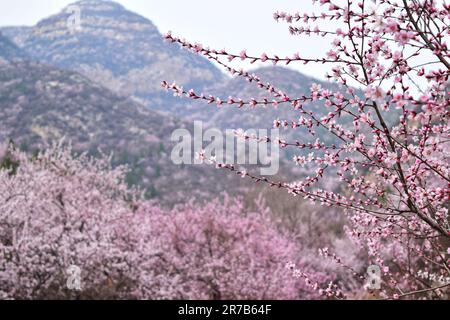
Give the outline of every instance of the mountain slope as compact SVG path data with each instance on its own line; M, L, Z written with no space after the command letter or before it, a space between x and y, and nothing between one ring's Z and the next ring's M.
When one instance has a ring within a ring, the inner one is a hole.
M226 174L206 166L179 166L172 163L170 153L173 145L170 141L171 132L176 129L186 127L184 123L153 111L130 99L119 96L79 74L32 62L16 61L0 65L0 143L10 138L18 145L25 149L32 150L40 147L46 142L58 141L63 137L73 142L74 150L95 152L99 149L107 153L114 152L114 164L128 164L133 170L128 177L130 183L137 183L146 188L149 196L160 198L165 204L172 204L181 201L186 201L186 197L195 197L209 196L226 188Z
M20 59L25 57L25 55L10 39L6 37L0 32L0 60L9 61L16 59Z
M0 32L5 36L11 40L16 46L21 47L22 47L25 41L28 37L32 31L33 28L28 26L8 26L6 27L0 27Z
M2 132L3 139L7 136L15 136L28 139L32 145L36 140L57 139L67 134L75 138L81 143L88 140L90 144L101 144L107 146L116 145L115 136L125 139L128 145L131 136L126 135L134 131L133 138L140 140L148 138L146 128L156 128L163 131L163 127L155 124L160 124L159 115L130 100L119 97L100 86L95 84L78 74L35 63L23 62L17 62L2 66L0 76L0 106L3 129L11 131Z

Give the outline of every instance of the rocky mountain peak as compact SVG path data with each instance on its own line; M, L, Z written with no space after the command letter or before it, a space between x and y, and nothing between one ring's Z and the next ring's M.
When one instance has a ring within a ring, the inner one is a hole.
M100 11L122 11L127 10L122 5L116 2L109 0L80 0L68 6L70 6L74 5L79 6L85 9L88 9Z
M56 64L60 67L70 68L77 63L88 63L110 64L114 73L121 73L124 67L128 68L133 61L138 64L142 60L137 54L118 56L113 53L125 49L130 43L149 42L160 44L162 42L161 37L157 29L151 21L139 15L127 10L121 5L112 1L90 0L83 0L69 5L60 12L40 21L33 29L32 33L24 43L24 49L31 51L37 59ZM79 13L79 19L75 16Z
M145 17L129 11L121 5L112 1L90 0L82 0L66 7L59 13L40 21L26 38L22 47L32 59L64 69L78 72L112 90L123 95L133 95L152 108L165 109L157 100L163 100L160 84L162 80L172 79L187 87L200 88L223 79L224 75L206 59L165 42L155 25ZM79 13L79 28L73 28L73 19Z
M108 22L108 20L115 20L118 22L125 23L125 22L145 25L145 27L157 33L157 29L152 22L138 14L128 10L123 6L117 2L106 0L81 0L65 7L60 13L52 16L58 18L66 18L74 13L74 9L78 8L81 18L81 22L88 27L92 27L115 28L111 21L107 24L102 25L102 22ZM100 17L104 18L106 21L99 20ZM45 20L41 22L45 25Z

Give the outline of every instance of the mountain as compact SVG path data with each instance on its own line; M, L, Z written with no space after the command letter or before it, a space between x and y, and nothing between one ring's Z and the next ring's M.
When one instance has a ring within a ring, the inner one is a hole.
M85 0L74 3L59 13L39 22L26 37L22 36L22 48L34 60L64 69L77 71L92 80L122 95L133 95L152 108L164 111L173 100L161 90L160 84L163 79L172 79L181 84L199 89L206 85L222 80L225 76L206 59L185 51L165 42L154 24L146 18L127 10L121 5L111 1ZM78 7L81 14L80 24L81 29L77 30L68 27L68 21L74 7ZM16 38L20 32L16 29Z
M190 126L180 121L153 111L129 98L122 97L97 84L77 73L33 62L15 61L10 63L0 64L0 142L11 139L24 150L34 150L43 146L46 142L57 141L64 137L68 141L72 141L74 149L78 151L89 151L94 154L100 149L106 153L114 152L113 163L118 164L128 164L133 170L128 176L129 182L139 184L147 189L149 197L157 197L167 204L173 204L182 201L187 201L186 197L200 197L217 193L226 188L227 174L206 166L179 166L172 163L170 156L173 144L169 141L173 130Z
M206 59L164 41L154 24L145 18L127 10L121 5L111 1L93 0L85 0L74 3L59 13L41 21L31 31L26 29L9 29L9 33L17 38L25 39L22 45L23 50L36 61L79 72L96 82L121 95L132 96L148 107L189 120L203 120L210 126L218 126L222 128L271 128L274 119L298 119L298 111L293 111L290 107L281 106L276 110L269 106L267 110L245 108L241 110L225 106L219 111L214 104L209 106L197 101L193 103L187 99L181 100L161 90L160 85L161 80L175 81L186 88L193 88L197 91L214 94L226 100L229 95L244 98L271 98L268 94L242 79L228 77ZM313 79L293 70L280 67L266 67L253 71L266 82L270 82L294 96L307 93L312 83L319 82L325 87L338 88L334 85ZM81 30L73 32L66 25L71 13L68 8L79 7L81 15Z
M172 200L184 189L205 194L211 194L236 188L226 188L228 177L238 184L233 176L223 173L219 180L217 173L194 166L181 167L173 165L168 154L171 145L168 141L172 129L189 125L194 120L203 120L208 127L256 129L272 128L274 119L289 120L297 119L302 115L288 105L255 109L224 106L219 110L215 104L210 105L197 101L175 98L160 88L161 80L173 80L187 88L193 88L200 92L211 93L225 100L230 96L247 99L254 98L271 98L269 94L240 78L225 77L220 70L206 59L163 41L161 35L152 22L111 1L88 0L75 3L59 13L41 21L33 28L20 27L3 29L26 53L30 58L48 66L37 63L29 70L24 66L14 67L18 70L2 70L15 74L0 81L3 90L0 99L0 110L7 114L16 112L17 99L23 102L22 109L36 113L10 119L3 130L12 130L9 135L16 138L22 138L32 144L65 136L73 137L80 150L93 150L97 147L115 152L117 162L130 164L135 169L129 180L137 180L145 186L155 188L151 193ZM324 87L338 90L337 86L311 78L293 70L280 67L265 67L253 71L265 82L270 82L294 97L306 94L313 83L318 82ZM298 130L281 130L281 136L289 141L313 142L310 136ZM81 30L70 30L67 23L74 5L79 7L81 14ZM81 90L75 89L78 85L70 81L71 77L80 77L89 83ZM180 118L175 127L173 118L155 113L145 113L151 110L161 111ZM321 104L310 107L324 115L329 111ZM291 163L292 154L300 151L291 149L285 158ZM61 82L66 90L59 91ZM318 128L317 135L323 135ZM47 84L42 87L42 80Z

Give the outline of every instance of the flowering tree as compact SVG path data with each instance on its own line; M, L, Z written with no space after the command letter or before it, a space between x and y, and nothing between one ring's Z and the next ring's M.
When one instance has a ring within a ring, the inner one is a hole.
M278 231L274 224L263 211L255 212L247 212L240 201L225 198L224 202L215 200L203 205L188 204L168 212L155 211L154 207L148 204L141 207L137 213L147 218L149 227L141 237L156 239L159 250L154 259L144 262L141 278L143 296L176 299L278 299L319 298L318 292L312 288L315 283L319 290L326 279L325 275L307 268L312 275L310 286L298 281L292 281L291 274L285 270L286 262L297 258L299 248L289 236Z
M325 275L314 271L297 258L299 247L290 235L276 228L261 205L256 211L246 212L241 202L227 198L200 205L189 204L170 210L163 209L152 202L147 202L140 193L124 183L126 167L112 169L108 158L93 159L83 154L75 158L70 148L55 145L31 158L22 152L3 148L0 173L0 299L94 298L167 299L177 298L240 299L287 299L320 297L314 286L320 287L326 279ZM286 261L293 261L309 272L310 286L298 281L294 283L285 268ZM79 288L70 287L71 266L77 267L81 271Z
M72 265L81 268L83 297L108 297L112 287L111 278L115 281L121 292L126 292L127 279L133 277L132 270L127 263L128 257L119 245L118 222L124 223L131 211L127 199L136 196L121 181L124 174L124 167L111 170L108 159L94 160L83 155L74 160L70 150L56 145L31 159L26 154L12 150L6 155L9 160L5 163L14 163L14 170L8 164L0 172L0 297L25 299L40 298L75 298L79 296L79 292L68 290L66 283L68 279L68 270Z
M366 250L369 256L368 265L376 264L381 270L382 289L381 295L386 298L414 297L443 298L450 283L449 254L450 229L448 211L450 193L449 158L449 110L448 79L450 72L450 51L448 44L450 29L450 5L432 0L416 0L340 1L320 0L321 10L317 13L291 14L280 12L274 14L275 20L286 22L292 35L315 35L331 39L329 51L322 57L305 57L300 54L284 57L269 54L253 55L246 52L232 53L225 50L216 50L192 43L168 33L165 38L222 65L232 74L246 79L266 92L266 98L245 100L238 97L219 97L201 94L164 81L161 85L178 95L215 104L254 108L258 106L286 106L298 111L298 119L275 120L275 126L309 133L311 139L300 142L279 140L280 147L300 150L293 160L296 165L307 166L314 174L299 181L289 182L276 181L254 175L233 165L216 163L217 167L230 170L250 179L284 189L293 194L323 205L343 208L349 217L348 235ZM331 67L327 77L340 85L340 90L329 90L317 85L312 85L309 95L291 96L255 75L235 68L231 63L236 60L278 64L311 63L326 64ZM325 249L320 252L362 279L360 271L344 265L336 255ZM339 188L323 188L323 181L332 175L338 177L341 182ZM338 27L334 30L328 30L320 24L331 22ZM301 150L312 144L315 150L306 156ZM319 113L310 106L321 102L323 111ZM325 129L317 139L318 129ZM329 143L328 135L336 142Z

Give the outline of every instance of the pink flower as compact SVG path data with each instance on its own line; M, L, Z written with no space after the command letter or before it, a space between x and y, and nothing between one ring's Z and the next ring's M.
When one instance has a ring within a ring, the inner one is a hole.
M372 99L374 101L382 101L384 94L384 93L381 87L369 85L370 86L367 86L365 90L365 94L366 98Z
M396 154L392 152L388 152L388 154L384 161L386 165L390 166L390 167L394 166L397 162L397 156Z
M388 19L386 23L386 26L385 31L390 33L394 33L398 31L399 26L397 22L396 21L392 19Z
M294 156L294 158L293 159L296 164L296 165L301 166L303 167L306 163L307 162L306 157L302 156Z
M263 62L267 61L269 59L266 53L263 53L261 56L260 60Z
M336 52L337 51L331 50L329 50L326 54L329 59L333 60L337 60L338 56Z
M248 57L246 52L244 49L242 52L241 50L240 57L243 62L247 57Z
M205 159L206 159L205 154L205 150L202 149L201 151L197 152L196 152L195 156L196 154L196 159L200 161L200 163L204 163Z
M402 30L395 34L395 41L396 39L399 43L399 44L403 45L407 44L410 40L414 39L416 35L416 33L412 31L408 31Z

